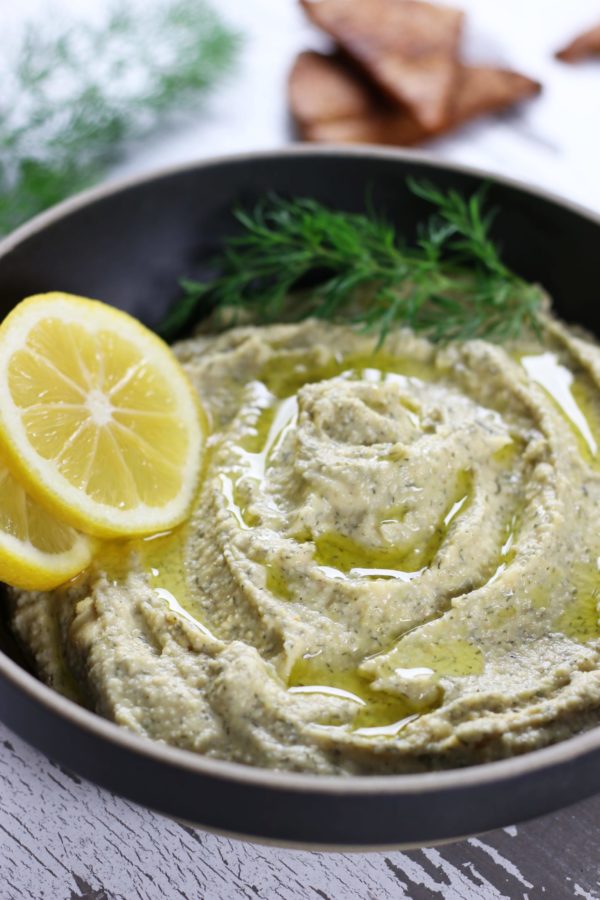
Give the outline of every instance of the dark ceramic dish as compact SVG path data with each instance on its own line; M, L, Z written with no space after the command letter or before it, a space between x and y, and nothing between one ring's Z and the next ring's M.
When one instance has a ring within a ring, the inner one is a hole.
M40 682L22 666L5 630L0 658L0 717L17 733L65 765L104 786L152 808L199 825L261 840L338 848L430 843L490 829L539 815L600 790L600 727L551 747L505 761L458 770L419 775L370 777L324 777L268 771L212 760L141 739L66 700ZM89 192L37 218L0 244L0 311L2 315L27 294L58 289L98 298L130 311L150 325L156 325L177 293L177 277L197 273L207 253L232 226L230 211L235 202L252 200L269 190L312 197L346 210L362 210L368 186L377 207L384 211L408 234L425 211L420 201L406 192L406 175L428 176L442 186L471 191L486 174L435 163L421 156L369 149L350 150L291 148L284 151L207 162ZM526 278L539 281L551 292L560 316L600 333L600 217L505 179L491 179L490 200L502 210L495 227L509 263Z

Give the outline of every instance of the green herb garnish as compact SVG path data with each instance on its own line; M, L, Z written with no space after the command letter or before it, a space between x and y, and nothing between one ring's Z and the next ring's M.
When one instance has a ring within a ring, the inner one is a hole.
M454 190L443 192L428 182L409 179L410 191L434 205L435 211L419 229L417 241L411 247L401 240L392 226L376 216L334 211L311 199L290 199L271 195L249 212L237 209L235 217L242 227L242 233L225 239L223 252L215 262L219 275L209 283L182 279L183 295L171 311L159 332L170 340L199 315L200 308L225 310L233 323L241 317L258 323L297 320L311 316L336 321L349 321L377 334L380 346L393 326L405 325L437 342L481 338L501 342L517 337L526 327L539 331L538 314L543 297L542 289L523 280L504 264L490 234L493 213L484 209L485 187L466 199ZM317 280L314 286L306 287L306 279Z
M103 25L72 24L61 34L46 23L43 27L29 26L15 51L5 53L0 100L0 232L5 232L37 212L101 178L106 168L118 159L125 141L141 136L156 126L158 117L190 103L211 86L233 61L238 39L203 0L173 0L115 6Z

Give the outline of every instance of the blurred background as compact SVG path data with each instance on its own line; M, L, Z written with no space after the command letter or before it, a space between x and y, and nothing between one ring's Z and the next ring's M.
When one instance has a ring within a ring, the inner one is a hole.
M298 52L309 49L329 50L332 40L310 22L296 0L148 0L145 4L124 0L117 5L98 0L22 0L17 4L2 3L0 45L0 186L9 209L0 223L4 232L42 206L81 185L210 156L283 146L297 138L288 106L287 78ZM462 0L458 5L466 12L460 55L465 62L512 68L543 84L541 94L498 114L484 115L454 131L423 143L423 149L439 158L477 165L521 178L600 210L600 56L569 65L556 59L553 54L582 31L600 23L599 0L573 0L549 3L545 0ZM24 189L33 196L15 212ZM50 170L60 156L60 177ZM174 20L165 26L170 10ZM159 68L165 78L155 79Z

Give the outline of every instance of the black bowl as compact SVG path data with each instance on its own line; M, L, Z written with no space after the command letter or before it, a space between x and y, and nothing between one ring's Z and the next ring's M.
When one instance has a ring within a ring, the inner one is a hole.
M88 192L33 220L0 244L0 299L3 313L27 294L59 289L98 298L130 311L150 325L158 323L177 293L177 277L197 274L207 253L232 226L230 211L237 202L251 201L269 190L315 198L344 210L364 210L366 194L408 235L425 211L420 201L406 191L406 175L428 176L441 186L470 192L484 180L490 180L489 200L501 210L494 228L509 264L528 279L539 281L549 290L562 317L600 333L600 218L537 190L476 171L437 163L420 155L372 149L334 149L291 148L284 151L210 161ZM600 790L600 727L559 744L507 760L458 770L409 776L339 777L281 773L212 760L137 737L56 694L25 670L5 633L5 652L0 652L0 717L17 733L65 765L108 788L155 809L208 828L263 840L316 846L365 848L430 843L499 827L553 810Z

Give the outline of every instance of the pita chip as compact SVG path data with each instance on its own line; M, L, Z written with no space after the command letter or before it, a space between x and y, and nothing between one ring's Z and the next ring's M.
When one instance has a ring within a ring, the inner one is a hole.
M337 55L328 56L312 51L304 51L297 56L289 77L288 88L290 109L296 121L301 124L335 119L368 116L374 107L380 105L380 97Z
M444 133L478 116L503 109L537 94L541 89L539 83L521 74L501 68L480 66L475 67L461 66L447 119L435 132L428 130L408 111L379 98L356 72L342 58L311 52L300 55L290 74L290 109L305 140L335 143L370 143L406 146L415 144Z
M390 98L407 107L424 129L435 130L441 128L448 115L451 96L458 71L458 53L463 14L460 10L417 0L300 0L302 6L312 22L335 39L340 46Z
M600 23L599 25L583 33L577 37L569 44L555 54L558 59L565 62L572 63L596 55L600 55Z

